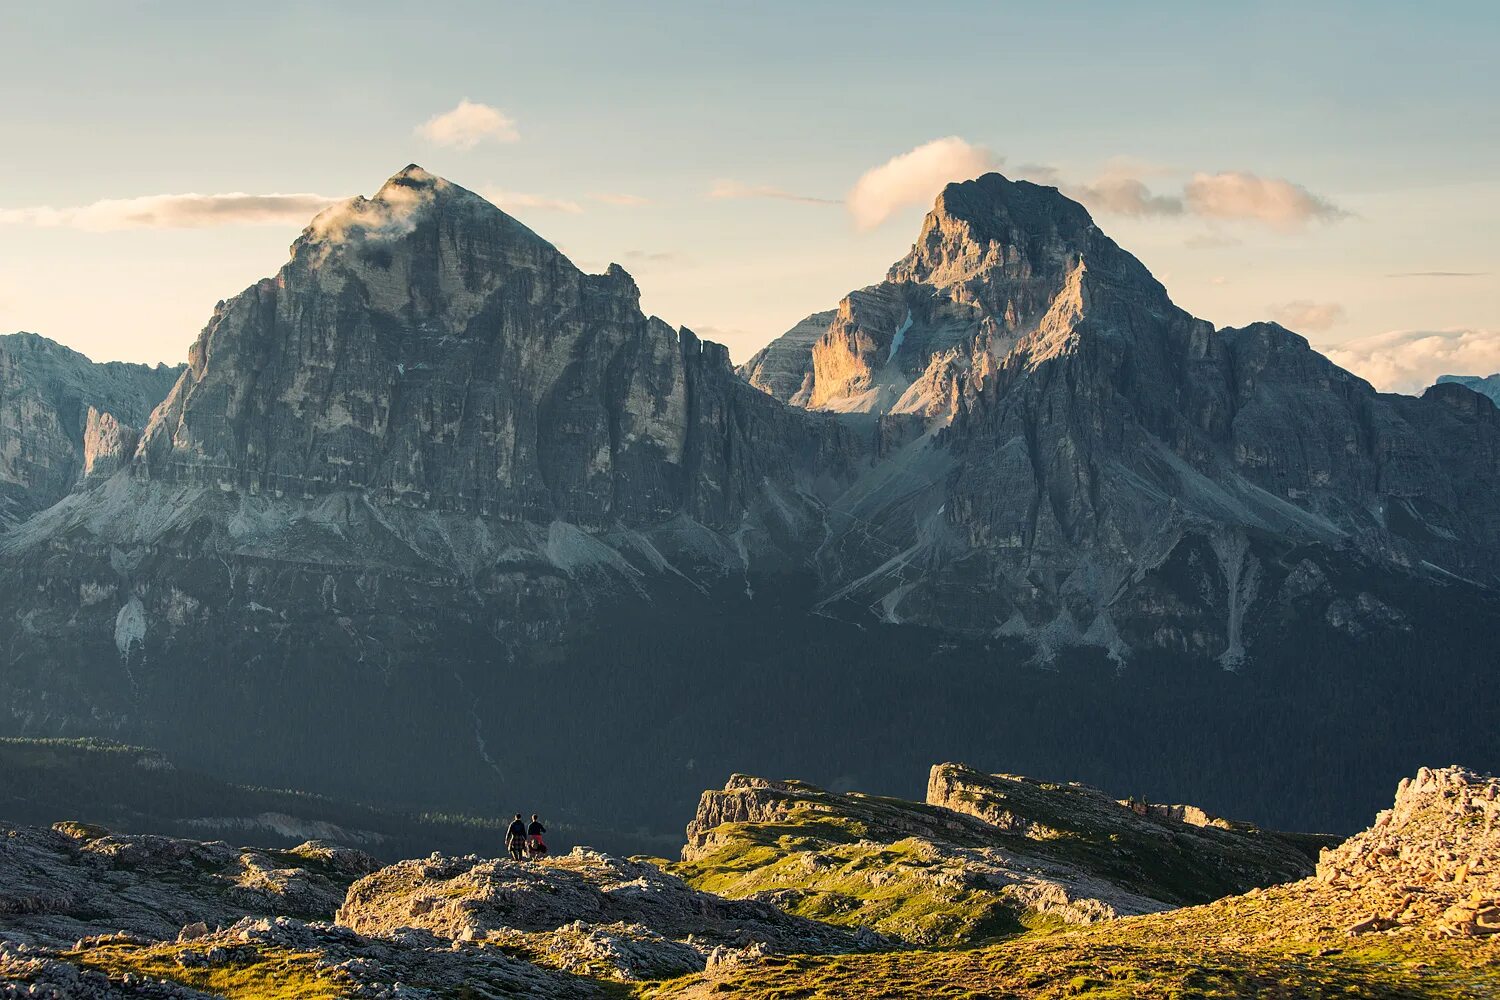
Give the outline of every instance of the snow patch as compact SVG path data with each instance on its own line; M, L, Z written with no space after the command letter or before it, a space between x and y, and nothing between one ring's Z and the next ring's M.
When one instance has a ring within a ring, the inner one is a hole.
M902 346L907 332L913 324L912 311L908 309L906 316L896 331L888 352L887 363L894 359Z
M114 634L116 647L123 660L128 660L134 648L143 647L147 633L147 620L143 605L139 598L133 596L119 611L116 618Z

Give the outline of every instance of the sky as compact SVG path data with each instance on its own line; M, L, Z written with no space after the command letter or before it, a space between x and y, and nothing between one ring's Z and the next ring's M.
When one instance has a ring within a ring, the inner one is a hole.
M1221 326L1275 318L1384 389L1418 391L1440 372L1500 372L1500 5L1488 0L1335 3L865 2L325 3L0 2L0 332L30 329L103 360L180 361L217 302L277 270L304 224L327 200L369 193L410 161L491 198L593 272L617 261L638 279L646 311L725 343L739 361L803 317L874 281L907 250L940 186L991 169L1057 186L1089 207L1102 228L1144 261L1182 307Z

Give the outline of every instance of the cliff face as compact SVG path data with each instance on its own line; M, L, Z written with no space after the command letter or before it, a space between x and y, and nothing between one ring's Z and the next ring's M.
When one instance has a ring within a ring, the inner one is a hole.
M358 198L320 214L292 248L292 259L279 273L220 306L190 353L189 369L145 432L141 473L153 480L308 499L346 490L368 492L384 503L514 522L563 520L582 526L649 525L683 512L717 528L737 524L763 477L787 478L786 469L750 447L726 456L736 437L797 429L787 448L815 457L837 437L814 421L790 419L734 382L725 350L640 313L638 287L618 265L601 275L585 275L542 238L477 196L413 166L392 177L371 200Z
M19 333L0 337L0 532L62 498L91 467L90 453L102 443L95 439L96 421L101 418L120 430L101 433L120 444L128 427L142 427L151 410L163 399L183 368L116 363L97 364L82 355L35 334Z
M820 553L828 601L894 621L1025 638L1046 661L1068 647L1098 647L1123 664L1135 650L1169 650L1238 668L1270 619L1320 620L1358 632L1403 619L1373 587L1350 590L1336 579L1414 574L1433 586L1456 577L1494 584L1493 555L1500 546L1500 415L1457 387L1436 386L1420 399L1382 395L1312 350L1304 338L1271 323L1221 331L1179 309L1144 267L1097 229L1083 208L1054 190L991 175L944 190L909 254L893 266L884 282L850 295L806 354L802 405L876 423L881 464L832 504L841 514ZM765 354L790 358L793 345L776 342Z

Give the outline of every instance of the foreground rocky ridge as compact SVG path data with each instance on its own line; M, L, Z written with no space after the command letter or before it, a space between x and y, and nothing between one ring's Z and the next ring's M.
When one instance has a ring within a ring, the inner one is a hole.
M436 855L377 869L366 855L316 843L276 855L158 837L125 837L63 823L52 831L5 826L0 841L0 996L57 998L448 997L618 997L623 983L644 997L820 995L850 997L926 994L1043 997L1336 995L1488 998L1500 984L1500 868L1500 780L1446 767L1403 781L1393 806L1368 831L1324 852L1311 877L1179 909L1158 905L1137 916L1089 913L1083 926L1053 922L982 948L931 951L844 924L849 911L832 908L820 922L784 912L800 902L783 891L740 902L697 890L653 864L613 858L585 849L535 864ZM1044 851L1103 832L1124 866L1141 871L1144 840L1202 867L1205 893L1240 847L1238 877L1261 868L1276 836L1188 812L1114 800L1075 785L1051 785L942 765L934 769L934 789L969 810L827 793L802 785L740 778L706 797L684 855L712 858L754 824L779 831L741 858L735 875L832 872L847 845L870 845L856 866L867 883L938 900L933 888L968 881L971 891L1006 864L1015 876L1056 877L1062 867ZM947 868L924 885L911 880L917 841L946 852ZM953 942L973 943L994 929L971 923ZM1072 858L1073 875L1087 875L1087 853ZM858 838L876 827L912 836ZM951 896L939 902L962 914L966 900ZM1196 860L1204 847L1224 857Z
M766 900L800 914L842 925L867 927L918 945L949 945L1009 934L1028 926L1072 925L1170 909L1305 876L1311 872L1315 851L1330 839L1281 835L1204 817L1200 810L1117 801L1084 785L1047 783L1009 775L985 775L958 764L934 766L926 803L826 791L805 784L736 776L720 791L705 792L689 831L681 862L671 868L697 887L728 895Z
M1354 995L1373 998L1489 998L1500 992L1500 909L1496 909L1500 780L1453 767L1423 771L1401 783L1393 809L1381 814L1371 829L1324 853L1313 877L1201 905L1091 925L1048 935L1028 935L994 946L959 952L913 952L831 958L767 959L752 967L682 979L647 992L650 998L727 996L753 1000L785 995L790 990L840 997L893 996L919 991L932 996L1002 995L1032 998L1189 996L1211 998Z

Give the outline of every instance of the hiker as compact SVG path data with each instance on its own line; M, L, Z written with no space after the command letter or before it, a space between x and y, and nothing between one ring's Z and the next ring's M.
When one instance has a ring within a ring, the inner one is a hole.
M545 833L545 828L539 820L538 814L533 814L527 832L529 853L534 858L546 857L548 849L541 836Z
M515 814L514 819L508 830L506 838L506 845L513 860L520 863L526 858L527 828L520 814Z

